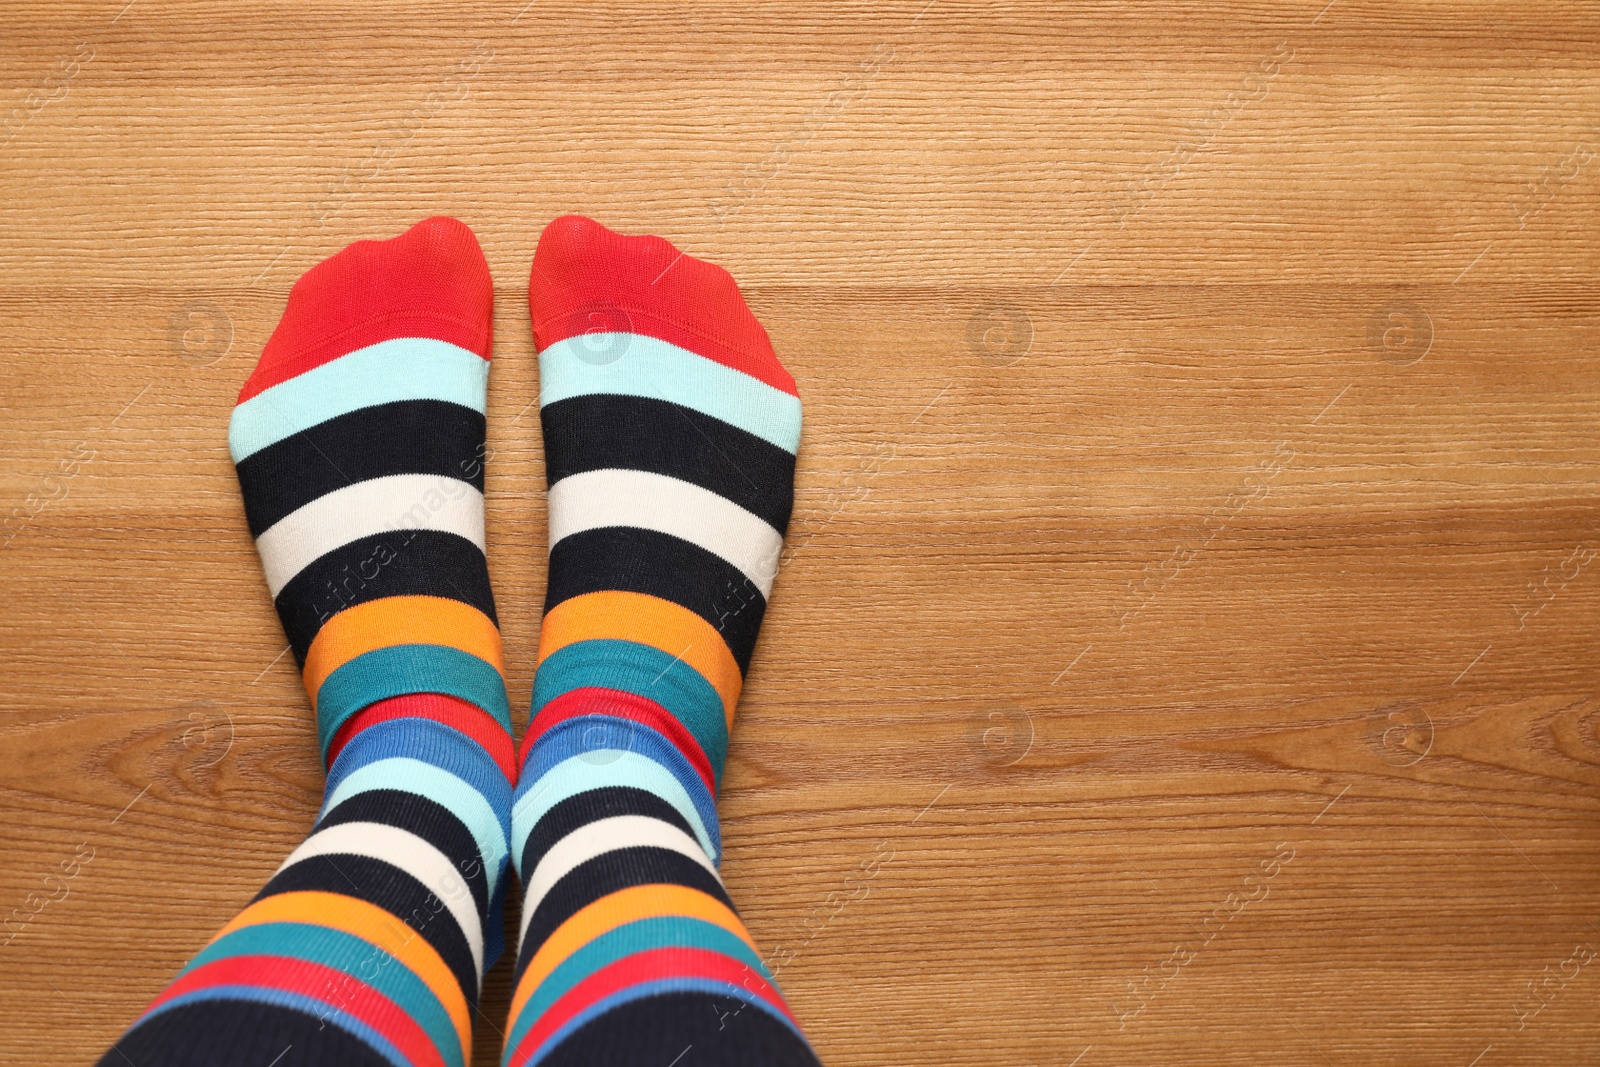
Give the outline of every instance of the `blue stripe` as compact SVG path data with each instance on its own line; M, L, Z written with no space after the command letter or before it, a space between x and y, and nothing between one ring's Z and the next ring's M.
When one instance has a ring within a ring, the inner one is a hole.
M792 454L797 451L801 430L801 403L798 397L770 386L761 380L688 350L645 334L622 333L575 336L550 346L539 354L541 408L574 396L614 394L668 401L695 410L754 434ZM608 352L621 351L610 363L595 364L584 345L604 346Z
M267 955L313 962L343 972L389 998L422 1027L448 1063L463 1067L466 1051L460 1047L460 1037L448 1012L425 983L391 954L364 939L344 931L309 923L291 922L271 922L238 929L207 946L178 976L216 960L238 956Z
M289 1008L347 1031L370 1046L395 1067L413 1067L410 1063L390 1041L364 1022L322 1001L309 996L271 987L236 985L218 985L195 990L176 997L145 1014L135 1026L147 1019L185 1005L215 1000L230 1000L260 1003Z
M630 922L605 933L569 956L544 979L515 1020L506 1040L507 1047L515 1048L540 1015L573 987L590 975L630 955L663 947L685 947L712 950L743 962L771 984L772 978L763 962L747 943L726 929L705 921L678 916L662 916Z
M699 672L657 648L636 642L608 639L578 641L554 652L539 665L534 682L531 714L536 716L548 702L572 690L589 686L624 690L660 704L691 732L704 751L712 767L715 787L720 788L720 778L728 747L727 716L719 693Z
M336 731L355 713L381 700L418 693L437 693L457 697L487 711L510 733L512 729L505 681L497 668L478 657L451 646L428 644L407 644L376 649L360 655L337 668L324 680L316 695L319 742L324 759Z
M507 843L510 833L504 794L505 780L496 767L493 772L501 784L498 791L485 794L454 773L419 759L401 757L380 759L363 765L345 762L346 752L342 752L330 774L327 795L318 820L350 797L374 790L397 790L426 797L446 808L462 820L472 835L483 858L491 897L508 856ZM376 724L360 736L365 735L383 724ZM466 738L461 744L478 747ZM359 736L346 749L353 748L359 740Z
M587 791L614 786L645 789L671 804L685 819L709 857L716 863L720 855L720 834L715 811L702 782L691 794L679 776L654 760L634 752L601 749L575 755L543 771L536 770L544 747L541 739L523 772L511 816L515 855L521 856L528 838L538 821L560 801ZM699 780L679 754L685 772Z
M440 400L484 413L489 362L473 352L441 340L425 338L397 338L361 348L269 388L237 406L230 420L229 447L235 464L266 447L327 420L366 407L407 400Z
M770 1015L779 1021L809 1047L804 1036L784 1014L735 984L713 979L692 977L674 977L647 982L628 987L600 1000L577 1014L556 1030L525 1063L526 1067L532 1067L558 1048L560 1043L590 1021L624 1004L647 997L676 992L703 992L722 998L741 1000ZM508 1050L515 1049L515 1045L508 1043ZM501 1062L509 1062L509 1054Z

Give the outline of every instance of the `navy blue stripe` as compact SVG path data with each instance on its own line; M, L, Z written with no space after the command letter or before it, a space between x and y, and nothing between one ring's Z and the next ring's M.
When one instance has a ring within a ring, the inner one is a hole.
M397 790L382 789L358 793L348 798L324 815L317 825L318 830L347 823L366 822L392 826L411 833L432 845L450 860L454 869L461 873L473 896L480 918L488 916L488 879L476 842L466 825L454 814L438 802L418 794Z
M594 592L616 590L652 595L679 605L700 616L719 631L742 672L747 671L767 605L759 590L739 569L708 550L662 532L628 527L604 527L566 536L551 550L545 612L568 599Z
M630 469L663 474L701 486L756 514L783 534L792 510L795 456L754 434L695 410L663 400L613 394L590 394L563 399L541 409L548 485L570 475L598 469Z
M274 602L298 664L303 668L307 651L323 623L345 608L390 596L423 595L455 599L475 607L498 624L484 553L474 543L458 535L435 530L399 530L360 538L322 556L299 572L281 591Z
M590 1067L599 1063L612 1067L661 1067L675 1055L684 1055L677 1067L820 1067L817 1057L796 1032L766 1010L733 996L719 997L707 992L675 991L627 1001L595 1017L571 1033L540 1061L540 1067Z
M283 439L251 455L236 466L252 536L257 536L297 509L333 491L369 479L401 474L429 474L460 479L483 491L484 414L460 405L440 400L411 400L378 405L349 412Z
M612 786L586 791L564 799L544 814L529 835L519 861L519 876L525 884L538 861L557 843L583 826L601 819L629 815L639 815L663 821L694 837L694 830L673 805L655 794L639 788Z
M139 1022L98 1061L97 1067L263 1067L269 1063L276 1067L393 1067L388 1060L352 1033L294 1008L252 1001L218 999L178 1006Z

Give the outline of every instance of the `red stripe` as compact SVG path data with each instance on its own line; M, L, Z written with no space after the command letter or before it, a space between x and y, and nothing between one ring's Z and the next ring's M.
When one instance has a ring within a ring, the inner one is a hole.
M179 978L149 1006L148 1012L185 993L214 986L239 985L282 990L312 997L370 1026L397 1047L408 1060L419 1067L444 1067L444 1060L421 1026L388 997L343 971L307 961L267 955L231 957L209 963Z
M736 369L791 395L798 395L794 380L775 355L768 334L747 306L733 277L720 267L685 254L661 237L621 235L583 216L565 216L552 221L542 233L535 254L528 293L537 349L589 332L628 332L655 337Z
M539 738L562 721L581 715L606 715L625 719L651 727L667 737L690 762L705 782L709 792L714 796L716 792L714 774L707 756L691 732L662 705L631 692L599 687L582 687L563 694L549 701L530 722L522 743L519 766L525 764Z
M377 723L410 717L429 719L457 730L484 748L511 783L515 784L517 771L514 742L504 727L488 713L466 701L446 694L416 693L385 699L362 709L340 726L329 745L326 764L331 767L343 747L355 736L368 727Z
M521 1067L555 1031L588 1007L621 990L657 979L692 977L726 981L743 989L749 998L766 1002L793 1022L793 1017L779 994L761 975L746 964L714 951L683 947L671 947L642 952L624 958L594 973L575 986L548 1008L524 1037L509 1061L508 1067Z
M443 340L490 359L493 290L486 262L471 229L455 219L436 217L421 221L405 233L387 241L359 241L309 270L292 288L284 315L265 347L259 363L240 391L240 403L271 387L360 348L394 338L419 337Z

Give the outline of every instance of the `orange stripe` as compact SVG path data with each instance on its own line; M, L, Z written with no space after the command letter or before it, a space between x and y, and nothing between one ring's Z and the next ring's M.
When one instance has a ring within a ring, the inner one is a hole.
M397 959L429 987L453 1021L465 1061L471 1063L471 1027L467 1001L449 968L431 945L397 917L372 903L339 894L319 891L298 891L271 896L248 906L218 932L213 942L239 928L273 922L296 922L322 926L357 936Z
M651 646L697 670L714 688L723 702L726 720L731 724L743 681L736 661L720 633L701 616L668 600L640 593L621 591L601 591L567 599L546 614L542 625L538 658L540 663L561 648L585 640L624 640Z
M367 602L337 613L321 628L308 651L302 678L315 706L318 691L327 677L341 666L369 651L406 644L434 644L456 648L483 659L504 674L501 636L495 624L478 609L457 600L431 596L395 596Z
M663 916L678 916L702 920L730 931L744 941L759 955L759 951L739 918L721 902L701 891L674 884L650 884L623 889L596 900L578 911L556 929L531 959L517 986L508 1018L512 1024L542 981L573 953L604 934L629 922Z

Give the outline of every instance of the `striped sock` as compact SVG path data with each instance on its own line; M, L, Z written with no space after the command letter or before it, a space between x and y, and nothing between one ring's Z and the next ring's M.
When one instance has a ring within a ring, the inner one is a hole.
M328 771L325 799L314 830L249 905L206 946L101 1062L105 1065L371 1065L463 1067L470 1062L471 1015L483 973L499 954L514 759L499 636L484 553L483 486L484 406L490 351L492 287L473 233L455 220L434 218L387 242L358 242L302 277L233 414L228 439L270 591L311 697Z
M541 409L549 486L550 571L532 710L512 812L512 840L526 894L505 1064L812 1065L817 1062L719 881L720 834L714 802L738 698L774 576L790 509L802 410L795 386L726 271L683 255L661 238L620 236L585 218L553 221L539 241L529 290L541 371Z

